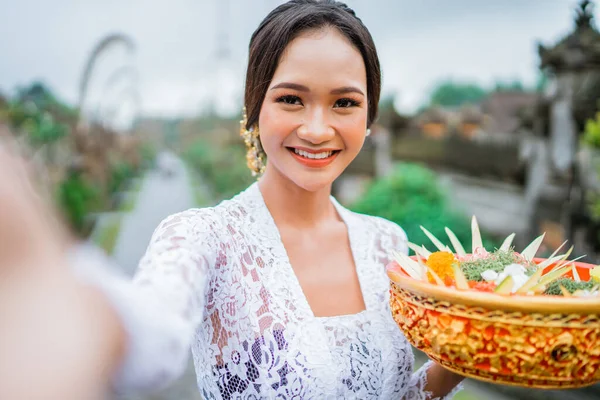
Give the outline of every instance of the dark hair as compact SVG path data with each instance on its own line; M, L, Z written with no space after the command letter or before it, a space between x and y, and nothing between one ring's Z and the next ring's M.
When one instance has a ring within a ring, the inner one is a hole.
M263 20L252 36L249 47L249 56L245 89L245 101L247 116L246 130L257 124L262 104L281 57L288 44L300 34L308 30L318 29L330 26L338 29L360 52L364 61L366 69L368 109L367 127L371 125L376 118L381 87L381 73L379 60L373 40L369 32L362 22L346 4L332 0L292 0L277 7Z

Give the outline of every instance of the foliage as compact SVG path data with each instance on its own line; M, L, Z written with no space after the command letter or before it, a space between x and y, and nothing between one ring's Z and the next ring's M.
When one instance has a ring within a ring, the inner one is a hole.
M38 146L55 142L61 138L67 135L68 129L66 125L56 122L50 113L43 113L38 118L29 121L34 125L26 125L30 136L30 143L34 146Z
M468 104L473 104L479 102L489 95L496 92L539 92L544 90L548 83L548 76L544 73L540 73L535 87L526 86L521 80L517 79L510 81L504 81L498 80L492 87L488 88L479 85L475 83L463 82L457 82L450 80L444 81L438 84L433 90L430 96L429 103L424 105L421 110L432 106L455 107L459 107Z
M524 92L526 89L523 83L519 80L515 79L515 80L511 82L497 81L495 84L494 91L498 92L509 91Z
M24 103L11 102L7 111L7 119L13 128L24 131L28 136L30 144L34 146L38 146L54 142L65 136L68 131L68 127L64 124L57 122L51 114L43 110L38 109L34 103Z
M76 110L60 100L53 94L51 90L42 83L38 82L34 82L28 87L18 89L17 92L16 101L20 103L33 103L38 109L47 111L55 115L57 119L64 120L74 120L78 114Z
M97 189L84 179L82 175L78 173L73 173L60 184L58 190L58 200L59 204L71 226L77 233L84 234L87 228L86 221L89 214L97 208L97 200L99 196Z
M4 117L15 130L19 130L25 132L30 144L37 147L43 145L53 143L60 139L68 134L69 128L68 123L74 121L77 114L75 111L55 98L53 94L45 86L40 83L35 83L26 88L19 89L14 99L7 101L7 108L3 113Z
M39 81L18 89L10 97L0 94L0 120L4 121L34 150L48 145L49 154L54 154L51 145L60 141L69 135L78 118L78 111L57 98L49 88ZM151 166L156 156L156 149L150 143L144 143L135 149L139 152L131 158L129 153L115 151L110 154L114 157L108 166L110 170L109 179L106 186L85 179L80 172L72 172L53 188L58 203L65 217L74 231L82 236L86 236L91 225L90 216L91 212L106 211L115 204L109 201L116 192L123 191L130 180L140 172L133 162L123 159L129 157L135 161L139 155L142 167ZM57 172L56 176L61 176L65 167L63 162L55 162L49 157L44 161L55 164L49 165ZM74 146L63 146L66 149ZM126 206L132 206L129 201Z
M222 198L228 198L238 193L250 185L253 180L252 176L245 164L245 154L244 150L241 146L231 145L223 147L212 145L204 140L198 140L185 151L184 157L189 164L193 168L209 181L217 195Z
M471 234L469 218L451 210L447 196L442 190L434 173L425 167L413 164L400 164L389 177L375 181L361 199L350 207L356 212L383 217L399 225L405 230L410 241L418 245L424 245L431 249L433 245L419 227L423 226L440 239L446 237L444 227L450 228L456 235L468 252L471 246ZM496 247L497 243L484 238L484 246L489 249Z
M591 217L593 221L598 222L600 221L600 195L599 195L591 191L587 193L587 207Z
M582 140L582 145L596 149L596 151L600 150L600 111L596 115L595 119L589 119L586 123ZM600 221L600 194L590 191L587 194L586 203L587 211L594 222ZM596 173L600 175L600 170L596 164ZM597 240L600 240L600 234L596 235Z
M600 148L600 111L596 115L595 119L591 119L586 122L583 137L583 144L595 148Z
M129 163L125 161L121 160L111 165L111 170L110 179L108 185L108 192L110 196L121 191L125 189L125 184L131 179L135 176L135 170L133 166Z
M487 270L491 270L500 273L504 271L505 267L511 264L525 264L524 260L520 257L512 250L506 251L498 250L489 254L489 256L484 258L461 262L460 267L468 281L483 281L481 274ZM535 272L535 268L533 264L529 262L529 266L526 270L526 274L530 275Z
M460 106L471 103L475 103L483 99L489 92L475 83L459 83L451 81L445 81L435 87L430 97L430 105L435 106L459 107Z
M583 281L577 282L570 278L559 278L551 283L548 287L544 293L550 295L563 295L562 291L559 286L563 286L566 289L572 294L577 290L590 290L595 287L596 283L592 280L588 281Z

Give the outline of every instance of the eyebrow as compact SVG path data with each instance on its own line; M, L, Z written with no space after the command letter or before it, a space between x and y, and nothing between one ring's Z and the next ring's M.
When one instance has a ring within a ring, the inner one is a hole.
M282 82L272 87L271 90L280 89L282 88L295 90L303 92L308 92L310 91L308 87L303 85L289 82ZM360 94L364 96L364 93L359 88L352 86L347 86L334 89L329 93L332 94L337 95L349 93L356 93Z
M351 86L345 86L347 87L343 87L332 90L331 93L336 95L350 93L356 93L360 94L364 96L364 93L358 88Z
M283 82L278 84L271 88L271 90L273 90L282 88L295 90L304 92L308 92L309 88L303 85L294 83L287 82Z

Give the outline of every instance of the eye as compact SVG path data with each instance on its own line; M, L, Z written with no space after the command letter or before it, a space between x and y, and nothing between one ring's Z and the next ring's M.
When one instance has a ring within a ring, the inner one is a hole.
M292 95L283 95L285 96L281 96L276 99L276 102L281 103L283 103L289 105L302 105L302 101L301 100L298 96Z
M355 107L359 106L361 103L353 99L349 98L345 98L337 100L334 107L342 108L346 108Z

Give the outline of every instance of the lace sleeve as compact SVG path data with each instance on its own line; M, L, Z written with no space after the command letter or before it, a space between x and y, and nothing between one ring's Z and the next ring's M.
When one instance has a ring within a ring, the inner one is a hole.
M449 393L443 397L432 398L432 393L425 390L427 382L427 375L428 369L435 363L432 361L428 361L412 375L407 391L402 400L451 400L463 387L462 382L458 385Z
M208 216L199 209L194 209L169 216L160 223L153 234L145 254L142 258L133 281L137 287L150 291L175 314L193 325L197 324L202 317L209 267L214 262L214 256L210 249L208 240L211 236L209 230Z
M202 316L206 287L208 280L208 267L211 263L209 251L205 251L199 238L201 234L199 210L190 210L169 217L162 221L153 234L146 252L141 261L133 282L117 275L108 273L108 261L100 262L94 273L88 268L84 276L88 281L101 287L120 315L127 335L127 352L113 383L113 388L117 393L144 392L163 388L183 373L189 354L190 345L195 328ZM81 264L89 266L91 258L89 252Z

